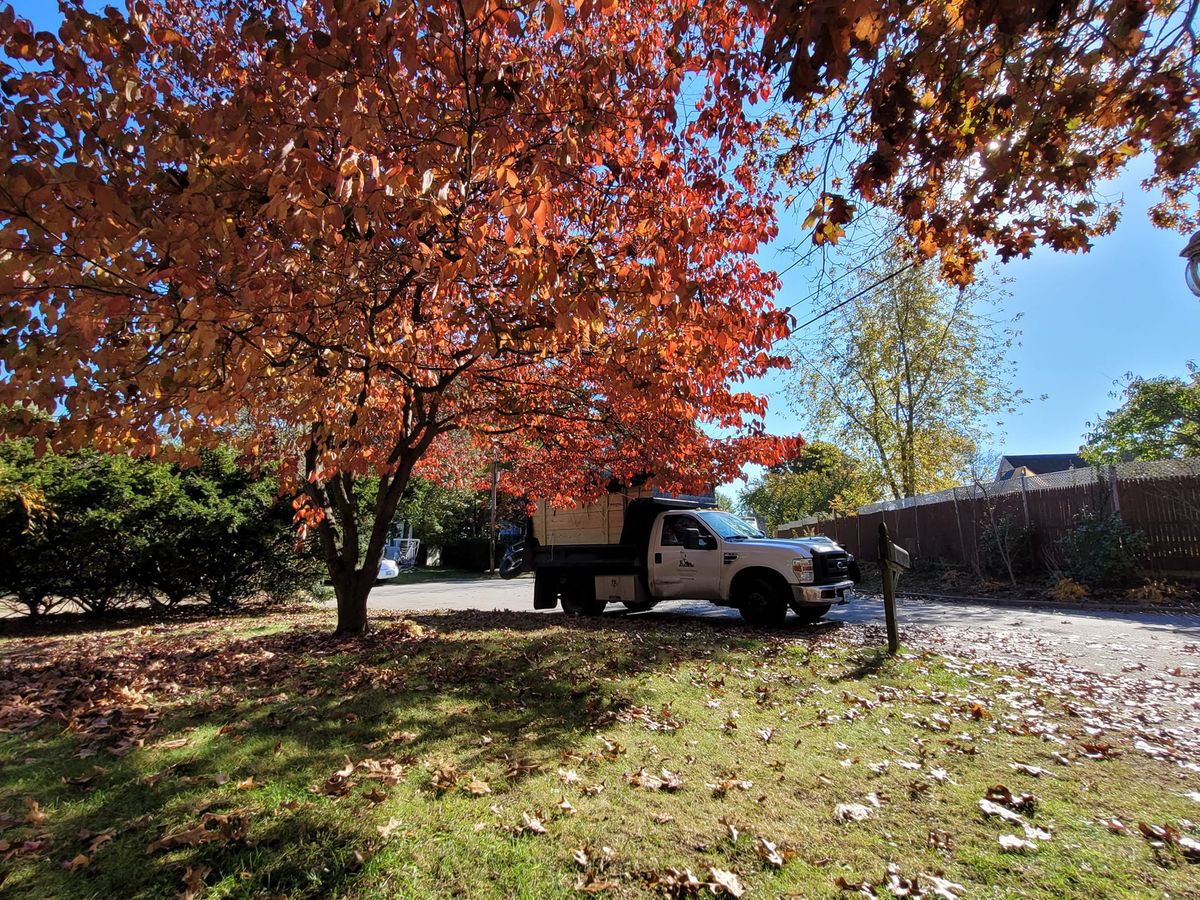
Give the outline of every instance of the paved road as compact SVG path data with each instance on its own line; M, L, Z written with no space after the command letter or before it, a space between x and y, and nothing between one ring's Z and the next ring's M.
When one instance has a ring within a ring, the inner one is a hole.
M1133 614L1099 611L1050 612L1042 610L917 600L901 598L898 609L900 625L938 627L951 644L961 640L964 648L990 645L992 635L1002 635L1011 650L1012 638L1024 634L1037 644L1041 653L1052 652L1060 662L1098 673L1117 674L1144 666L1147 674L1179 667L1191 670L1200 667L1200 614ZM381 585L374 589L369 600L371 608L392 610L481 609L533 611L531 576L512 580L467 579L408 585ZM738 612L701 601L668 601L639 616L651 618L664 615L738 618ZM882 605L878 598L862 597L830 611L828 619L854 623L883 622ZM618 605L605 615L626 615ZM997 655L1008 656L996 645ZM556 609L546 615L562 615Z

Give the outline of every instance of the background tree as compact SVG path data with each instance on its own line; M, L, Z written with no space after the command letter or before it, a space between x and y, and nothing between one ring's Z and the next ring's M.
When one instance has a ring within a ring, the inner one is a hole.
M872 468L830 443L814 441L805 445L800 453L790 460L771 466L758 478L751 482L738 498L738 507L743 514L756 516L764 520L771 534L783 523L834 511L842 513L854 510L877 499L880 483L878 475Z
M944 276L967 283L989 245L1004 259L1028 255L1037 244L1073 251L1088 248L1093 237L1113 230L1121 200L1098 189L1140 153L1150 155L1156 165L1145 186L1162 192L1150 215L1155 224L1187 231L1196 229L1200 146L1200 68L1197 64L1197 4L1180 0L965 0L953 3L859 0L839 3L773 0L774 20L764 42L764 55L786 78L785 96L794 102L778 116L779 164L806 210L814 243L835 242L863 207L887 210L900 218L913 258L939 255Z
M1200 367L1190 363L1188 379L1163 377L1147 378L1127 376L1127 382L1121 394L1124 402L1118 409L1110 411L1098 422L1089 424L1089 431L1080 452L1091 465L1129 461L1200 457Z
M960 291L938 282L930 264L909 268L871 291L862 292L896 267L897 253L871 261L859 274L859 288L814 329L816 334L799 336L795 357L798 380L792 395L798 411L816 435L829 435L878 467L884 487L895 499L943 489L960 482L984 430L986 416L1010 409L1020 401L1020 392L1012 387L1013 367L1006 356L1016 334L988 316L986 306L996 301L996 289L984 283Z
M762 436L763 400L733 386L778 364L770 347L786 330L786 316L768 304L778 280L756 266L754 252L775 232L773 198L747 150L760 130L746 110L768 88L758 48L765 15L728 0L688 8L665 0L598 1L567 7L557 0L433 2L382 7L366 0L227 2L131 0L124 11L63 4L59 33L37 32L7 6L0 13L0 299L0 401L56 414L53 424L24 423L21 430L60 447L136 450L235 442L242 451L279 458L285 484L304 488L298 514L315 531L337 595L339 632L360 633L388 528L413 472L458 449L445 439L457 431L513 463L513 494L576 496L601 489L592 473L602 469L619 478L654 470L658 486L680 491L733 477L748 457L773 461L778 445ZM709 439L696 423L735 437Z

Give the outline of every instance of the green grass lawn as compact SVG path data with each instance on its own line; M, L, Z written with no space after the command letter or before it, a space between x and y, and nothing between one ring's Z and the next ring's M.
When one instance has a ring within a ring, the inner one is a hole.
M1025 674L949 657L911 652L895 662L877 654L877 631L833 626L771 636L697 619L582 621L517 613L454 613L378 619L376 632L361 641L332 639L329 613L299 613L0 641L0 894L17 897L311 896L418 897L640 896L744 889L747 896L845 897L873 889L881 897L917 887L928 897L1200 897L1200 867L1185 858L1200 778L1193 770L1134 751L1132 734L1093 732L1085 698L1059 698ZM1137 823L1175 828L1182 837L1155 848ZM1034 849L1005 853L1000 835L1029 840ZM1014 822L980 810L990 791L995 805Z

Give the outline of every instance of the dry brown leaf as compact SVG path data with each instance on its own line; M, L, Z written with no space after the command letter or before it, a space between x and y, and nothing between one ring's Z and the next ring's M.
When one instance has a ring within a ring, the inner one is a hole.
M834 810L834 816L835 820L842 823L857 822L864 821L870 817L872 811L870 807L861 804L853 803L843 803L837 805Z
M474 776L470 776L468 779L461 782L461 788L464 792L473 796L484 796L492 793L492 789L488 783Z
M376 827L381 837L385 840L389 839L393 832L395 831L403 824L401 820L395 817L390 817L388 821L385 825Z
M1024 852L1036 850L1036 844L1029 840L1014 835L1002 834L997 838L1003 852Z
M709 871L709 878L711 884L733 897L741 897L745 891L737 875L733 872L712 867ZM718 892L714 889L714 893Z

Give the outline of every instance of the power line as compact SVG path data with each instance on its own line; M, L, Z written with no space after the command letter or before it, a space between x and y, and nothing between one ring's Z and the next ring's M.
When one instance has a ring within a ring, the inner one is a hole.
M816 298L831 287L850 275L858 272L890 251L891 246L886 246L867 259L831 279L827 285L819 288L808 295L785 308L784 312L790 312L798 306ZM781 276L791 270L800 262L806 261L807 255L794 262L778 274Z
M790 334L794 334L807 326L816 322L875 289L915 266L915 262L911 261L902 267L881 278L875 282L813 317L791 330Z

